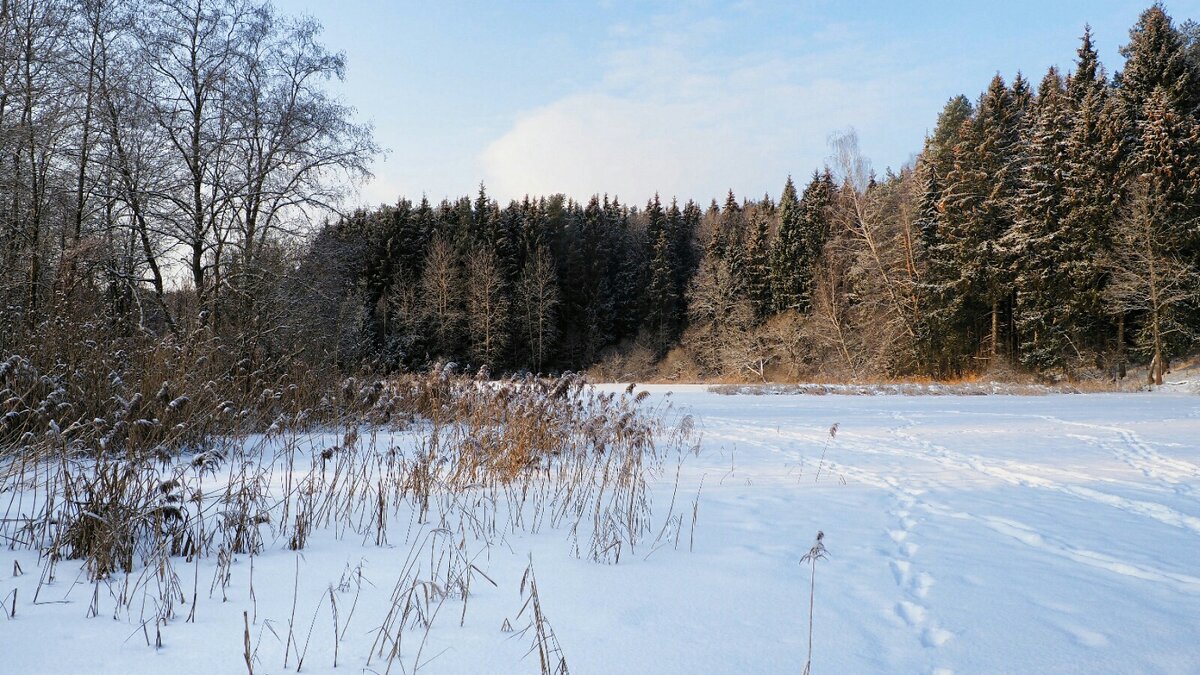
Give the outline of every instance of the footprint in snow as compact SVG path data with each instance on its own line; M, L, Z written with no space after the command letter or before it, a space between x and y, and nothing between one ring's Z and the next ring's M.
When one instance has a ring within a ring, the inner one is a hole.
M913 602L904 600L896 604L895 613L908 625L915 628L925 620L927 612L926 608Z
M892 570L895 581L898 586L908 586L911 580L911 562L892 559L889 564Z
M923 599L927 596L930 589L934 582L933 576L925 572L921 572L907 584L910 593L919 598Z
M922 642L927 648L940 647L953 637L953 633L940 628L935 625L925 629L922 634Z

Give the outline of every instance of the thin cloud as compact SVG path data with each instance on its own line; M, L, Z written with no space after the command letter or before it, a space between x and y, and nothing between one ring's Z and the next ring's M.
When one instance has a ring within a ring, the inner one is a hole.
M883 45L865 48L847 25L836 25L839 45L831 48L826 31L809 40L807 52L802 37L781 55L777 48L730 53L721 48L719 24L710 19L670 32L662 32L640 47L627 41L647 40L645 34L633 33L608 54L605 76L594 87L520 114L510 129L488 145L478 159L491 192L502 197L561 192L580 199L601 191L640 203L655 193L705 200L732 189L739 195L777 194L787 174L804 175L823 164L828 151L825 141L831 131L850 126L858 128L866 152L882 148L879 164L899 164L919 147L924 124L913 124L914 115L927 116L926 105L912 110L912 96L928 73L883 58ZM908 101L907 109L896 109L896 101Z

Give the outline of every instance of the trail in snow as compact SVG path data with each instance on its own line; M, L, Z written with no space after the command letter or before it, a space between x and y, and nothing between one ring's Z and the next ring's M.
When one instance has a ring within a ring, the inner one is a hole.
M967 524L976 549L997 557L1010 556L1013 545L1029 552L1043 569L1029 571L1028 581L1053 593L1056 578L1065 575L1076 579L1098 573L1104 585L1127 588L1128 599L1136 599L1148 583L1167 595L1200 596L1200 577L1194 562L1200 549L1200 502L1195 499L1200 488L1199 426L1193 422L1198 412L1189 398L1174 399L1177 418L1118 424L1120 408L1113 399L1097 396L1087 402L1096 407L1097 421L1083 421L1028 410L1020 412L971 409L938 410L887 397L887 407L879 408L879 399L848 404L857 422L846 422L825 471L868 489L888 494L886 542L880 549L898 594L890 612L933 653L971 630L948 630L937 596L939 553L918 534L933 524L961 535ZM753 473L749 453L760 450L795 467L814 467L823 438L823 425L787 427L772 416L758 425L748 423L755 413L748 411L746 417L714 416L708 418L709 441L738 444L745 473ZM1044 618L1080 649L1108 651L1121 628L1105 624L1104 615L1089 617L1073 609ZM991 502L986 510L964 509L955 499L965 492L994 492L999 485L1016 492L1022 512L1033 511L1034 518L1005 513L1004 505ZM1139 519L1170 527L1179 535L1156 535L1163 552L1142 550L1122 530ZM1058 522L1051 503L1039 509L1037 493L1055 493L1077 501L1070 508L1089 514L1087 519ZM1162 445L1187 457L1167 456L1133 427L1151 426L1171 439ZM931 440L928 425L942 437L946 420L973 428L948 442ZM954 672L933 656L926 656L926 672ZM1182 662L1200 667L1200 656L1191 649ZM1110 525L1110 514L1120 512L1133 520ZM1010 443L1001 454L990 452L998 441ZM1023 407L1038 409L1036 400L1022 400ZM836 406L824 406L832 416L843 414ZM1130 469L1123 472L1109 460L1117 460ZM1054 397L1045 400L1060 404L1070 398ZM984 447L973 447L976 438L985 441ZM1098 538L1108 549L1092 546Z

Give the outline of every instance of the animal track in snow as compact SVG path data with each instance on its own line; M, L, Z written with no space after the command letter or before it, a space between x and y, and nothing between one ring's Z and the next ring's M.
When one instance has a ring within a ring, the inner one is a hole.
M894 478L885 478L884 481L900 506L889 513L899 526L887 530L888 538L896 545L897 555L889 561L894 580L904 597L895 605L893 611L907 626L915 631L920 642L926 648L938 648L953 637L953 633L942 628L930 614L930 610L924 603L934 582L934 576L924 571L914 573L912 560L920 549L919 545L909 540L918 522L911 517L911 510L918 505L918 498L924 491L902 487Z

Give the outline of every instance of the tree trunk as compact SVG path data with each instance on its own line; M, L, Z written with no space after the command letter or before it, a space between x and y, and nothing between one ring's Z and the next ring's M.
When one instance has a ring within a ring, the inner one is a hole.
M1125 316L1123 312L1118 318L1117 335L1117 371L1118 379L1123 379L1126 375L1125 346Z
M993 300L991 312L991 335L990 339L991 343L990 350L990 354L993 361L996 356L998 351L999 325L999 302Z

